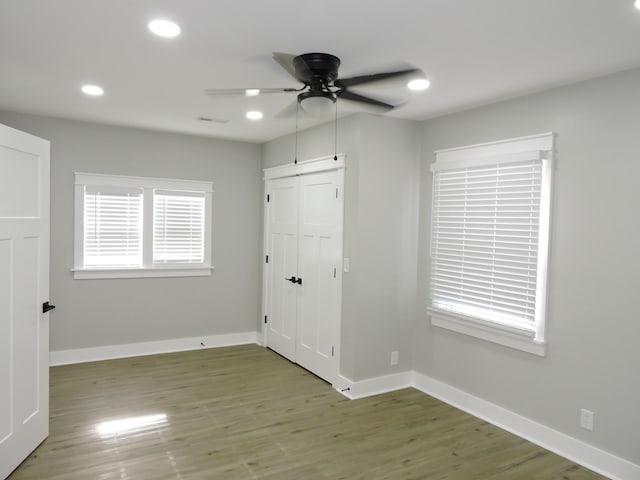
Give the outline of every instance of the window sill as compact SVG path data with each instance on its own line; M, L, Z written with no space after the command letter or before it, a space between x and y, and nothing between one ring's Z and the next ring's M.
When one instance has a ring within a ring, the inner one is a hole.
M177 277L210 276L215 267L209 266L186 267L184 266L175 266L172 267L134 268L78 268L72 269L74 279L106 279L129 278Z
M495 343L542 357L546 355L546 343L539 342L528 336L515 334L500 328L472 322L448 316L429 310L428 313L431 318L431 324L438 327Z

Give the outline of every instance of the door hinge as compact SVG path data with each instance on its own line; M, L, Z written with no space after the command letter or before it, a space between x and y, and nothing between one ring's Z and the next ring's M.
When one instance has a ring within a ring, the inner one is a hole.
M337 270L334 266L334 278L336 278L337 274Z
M266 325L267 321L267 317L265 314L264 318L264 322Z
M267 254L266 256L266 261L267 265L269 261L269 257Z
M332 346L332 347L332 356L333 358L335 353L334 346Z
M270 201L270 196L271 195L267 194L267 203L271 202Z
M338 188L336 188L336 199L338 199Z

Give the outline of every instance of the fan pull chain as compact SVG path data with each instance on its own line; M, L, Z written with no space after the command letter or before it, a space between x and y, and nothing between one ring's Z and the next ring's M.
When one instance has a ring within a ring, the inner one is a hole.
M300 103L296 101L296 114L295 135L295 147L294 164L298 163L297 155L298 157L298 122Z
M338 123L338 103L337 98L334 103L335 103L335 111L334 132L334 161L338 161L337 152L337 145Z

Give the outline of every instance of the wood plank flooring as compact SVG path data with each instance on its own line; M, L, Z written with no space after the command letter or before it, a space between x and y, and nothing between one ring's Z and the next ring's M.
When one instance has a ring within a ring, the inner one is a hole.
M364 479L502 480L588 480L605 478L415 390L408 389L354 401L346 399L321 380L270 351L255 345L249 345L55 367L51 369L51 429L49 438L8 478L12 480L128 480L263 479L267 480ZM125 419L146 421L135 428L117 431L118 423L106 423Z

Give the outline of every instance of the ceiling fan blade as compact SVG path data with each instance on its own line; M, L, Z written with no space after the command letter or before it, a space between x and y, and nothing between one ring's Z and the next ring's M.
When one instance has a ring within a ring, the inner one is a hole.
M272 93L293 92L297 90L293 88L245 88L239 89L206 89L205 93L210 96L229 95L241 95L252 96L247 94L248 90L258 91L257 95L267 94Z
M368 105L377 107L381 110L387 111L395 108L395 106L372 98L361 95L345 90L341 90L335 93L339 99L346 100L363 103Z
M311 72L308 68L304 62L299 62L300 68L308 70L309 71L297 72L294 63L294 59L299 56L280 52L273 52L272 56L275 61L280 65L294 78L298 81L302 83L306 83L304 77L308 78L311 74ZM302 75L298 75L299 72Z
M379 82L383 80L390 80L388 79L400 80L404 77L406 78L419 75L422 75L422 70L413 68L398 71L374 74L358 76L349 78L337 79L334 81L334 85L339 88L345 88L370 83Z

